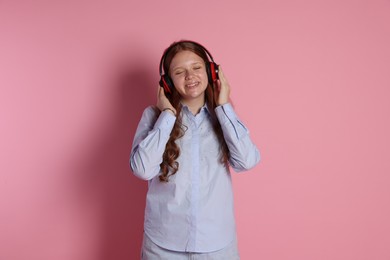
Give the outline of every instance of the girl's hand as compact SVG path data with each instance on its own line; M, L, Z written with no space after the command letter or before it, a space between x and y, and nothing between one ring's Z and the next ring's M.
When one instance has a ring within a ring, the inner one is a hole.
M221 66L218 66L218 73L219 79L217 80L216 81L214 85L214 95L217 106L223 105L229 102L230 92L230 86L227 80L224 75L223 70L222 72Z
M164 92L164 90L159 84L158 86L157 103L156 105L161 112L165 110L167 110L171 112L172 114L176 115L176 110L172 105L166 96Z

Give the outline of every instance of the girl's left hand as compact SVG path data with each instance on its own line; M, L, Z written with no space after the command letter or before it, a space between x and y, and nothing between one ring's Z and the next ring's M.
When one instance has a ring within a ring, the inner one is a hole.
M218 73L219 79L215 81L214 86L214 95L217 106L223 105L229 102L230 90L230 86L222 70L220 64L218 67Z

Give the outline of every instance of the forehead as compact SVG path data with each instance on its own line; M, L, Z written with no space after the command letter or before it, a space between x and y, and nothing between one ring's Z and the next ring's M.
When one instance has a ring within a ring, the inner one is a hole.
M203 59L192 51L184 50L179 52L173 57L173 58L170 65L170 68L174 68L179 66L183 66L187 64L190 64L198 62L203 62Z

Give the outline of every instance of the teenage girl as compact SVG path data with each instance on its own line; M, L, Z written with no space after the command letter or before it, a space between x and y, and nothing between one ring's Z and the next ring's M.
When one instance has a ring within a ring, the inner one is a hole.
M237 172L244 171L253 168L260 160L259 151L250 138L248 130L236 114L229 100L230 86L221 69L214 61L207 49L198 43L191 41L179 41L170 45L163 54L160 64L160 83L158 89L157 104L146 108L139 123L134 139L130 159L130 165L133 172L137 177L148 181L144 226L144 234L141 259L151 260L160 259L174 260L179 259L213 259L234 260L239 259L234 213L232 185L230 168Z

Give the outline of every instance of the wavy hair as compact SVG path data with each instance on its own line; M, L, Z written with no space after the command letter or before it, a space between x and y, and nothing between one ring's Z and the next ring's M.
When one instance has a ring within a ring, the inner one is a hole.
M179 168L179 163L176 161L180 154L180 149L176 142L176 140L180 138L185 134L186 128L182 123L181 106L181 97L174 87L171 94L167 97L177 112L177 117L174 126L172 130L163 155L163 160L160 165L161 171L159 178L161 182L168 182L170 176L176 174ZM178 53L182 51L190 51L201 57L205 62L209 62L207 54L200 44L190 41L180 41L172 43L165 51L164 54L163 68L165 74L169 75L169 68L173 58ZM222 132L221 126L216 117L214 110L217 106L215 102L213 87L209 83L205 91L205 100L213 119L213 129L217 136L220 144L220 162L227 166L230 154Z

